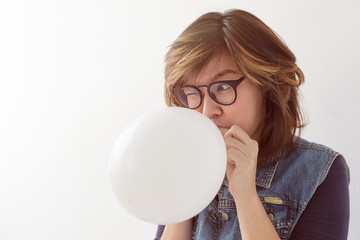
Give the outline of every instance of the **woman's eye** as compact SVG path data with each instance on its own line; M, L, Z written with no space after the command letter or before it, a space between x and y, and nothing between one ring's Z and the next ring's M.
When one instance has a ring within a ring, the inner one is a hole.
M232 88L227 84L219 84L217 88L217 92L220 92L228 90L230 88Z
M188 92L190 93L185 93L185 94L187 97L196 96L199 94L195 92Z

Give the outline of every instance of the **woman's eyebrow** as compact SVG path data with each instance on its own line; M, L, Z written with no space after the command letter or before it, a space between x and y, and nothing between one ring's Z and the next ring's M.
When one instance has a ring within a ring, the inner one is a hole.
M210 79L212 80L210 81L213 81L229 73L237 73L239 72L232 69L226 69L218 73Z

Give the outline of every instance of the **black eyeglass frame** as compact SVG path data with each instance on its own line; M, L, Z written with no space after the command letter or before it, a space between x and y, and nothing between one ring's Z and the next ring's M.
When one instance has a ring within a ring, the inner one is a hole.
M227 106L232 104L236 101L237 97L237 91L236 89L239 84L244 80L245 80L245 76L241 76L238 80L226 80L213 82L207 85L201 85L197 87L195 86L190 85L178 88L176 88L174 92L177 99L182 106L191 109L195 109L199 107L202 103L203 99L203 96L199 88L202 87L206 87L207 89L207 91L212 100L221 105L223 105ZM211 92L210 91L211 86L212 86L215 84L220 84L218 83L223 83L227 84L233 88L235 95L234 99L231 103L227 103L225 104L218 101L213 97ZM178 92L185 87L194 89L194 90L198 92L200 96L200 101L198 106L191 108L184 105L181 101L178 96Z

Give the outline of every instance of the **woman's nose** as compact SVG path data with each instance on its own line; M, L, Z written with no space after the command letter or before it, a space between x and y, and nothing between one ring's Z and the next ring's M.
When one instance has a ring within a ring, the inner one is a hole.
M221 115L221 105L217 103L212 99L207 91L204 91L203 93L203 97L202 102L200 106L197 110L206 116L211 119L213 119Z

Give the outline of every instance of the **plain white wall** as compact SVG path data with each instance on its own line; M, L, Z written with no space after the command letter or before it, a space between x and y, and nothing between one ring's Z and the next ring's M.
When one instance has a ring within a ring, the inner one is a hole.
M304 103L310 122L303 135L307 139L328 145L344 154L351 169L351 217L349 239L358 239L360 230L357 226L360 220L360 194L359 131L359 92L360 46L359 18L360 2L355 0L332 1L326 0L305 0L289 1L285 0L171 1L162 0L146 1L84 0L72 1L21 0L0 2L0 207L0 239L9 240L32 239L36 240L59 239L153 239L157 227L136 219L127 213L118 203L110 187L108 171L108 158L114 141L129 122L147 110L163 106L163 58L171 42L194 20L203 13L210 11L221 11L230 8L241 8L255 14L276 31L285 41L298 58L298 62L307 77L303 87Z

